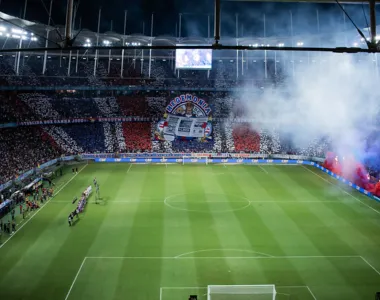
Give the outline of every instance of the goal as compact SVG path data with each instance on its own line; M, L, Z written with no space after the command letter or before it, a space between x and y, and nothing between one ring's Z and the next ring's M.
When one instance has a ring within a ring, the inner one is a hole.
M207 300L268 300L275 300L276 294L275 285L209 285L207 292Z
M200 164L204 164L208 165L209 160L207 156L183 156L182 159L183 165L186 164L192 164L196 163Z

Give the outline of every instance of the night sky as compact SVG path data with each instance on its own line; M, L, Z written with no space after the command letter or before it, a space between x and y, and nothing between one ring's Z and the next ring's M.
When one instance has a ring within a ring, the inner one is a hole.
M154 36L169 35L174 36L178 25L179 13L183 13L182 22L182 36L207 36L207 14L211 14L211 36L213 36L213 11L214 0L192 0L188 1L180 0L97 0L74 0L80 3L75 25L79 27L79 18L82 19L82 28L97 31L98 10L102 6L101 32L111 31L111 20L113 20L113 31L123 33L124 11L128 9L127 34L142 33L144 27L146 36L150 34L151 13L154 13ZM317 9L319 14L320 32L338 31L343 28L343 13L336 4L274 3L222 2L222 36L235 36L235 15L239 14L239 36L263 36L263 16L266 16L266 36L283 35L288 35L290 28L290 12L292 10L294 34L317 33ZM26 19L46 23L48 19L48 14L42 3L48 8L51 0L28 0ZM368 8L359 4L346 6L347 10L358 26L365 27L368 16ZM17 16L22 16L25 0L1 0L0 11ZM52 18L55 24L63 25L65 21L66 0L53 0L53 9ZM346 28L353 29L352 25L347 21Z

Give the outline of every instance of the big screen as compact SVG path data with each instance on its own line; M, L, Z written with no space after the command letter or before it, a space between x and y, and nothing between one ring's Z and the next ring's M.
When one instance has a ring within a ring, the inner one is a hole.
M176 69L212 69L212 49L176 49ZM176 46L181 46L180 44Z

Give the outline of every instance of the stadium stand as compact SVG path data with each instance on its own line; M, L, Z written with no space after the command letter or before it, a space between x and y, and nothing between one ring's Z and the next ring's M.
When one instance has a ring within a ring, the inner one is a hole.
M62 97L53 97L49 100L54 108L59 114L61 119L82 118L88 118L100 116L102 115L99 110L94 100L90 98L84 98Z
M76 142L75 140L71 138L63 128L62 126L44 126L43 128L45 132L49 135L62 150L64 153L69 155L74 154L83 153L84 151Z
M91 124L77 124L61 125L62 129L75 141L82 151L79 152L94 153L102 153L106 152L104 128L101 122ZM114 135L110 136L112 137L108 137L108 143L113 144Z
M24 172L36 167L41 164L60 156L62 152L51 143L49 139L39 127L29 126L31 127L5 128L0 130L0 151L2 159L0 161L0 182L5 182L12 178L16 177Z
M139 95L138 93L132 96L122 96L118 97L117 102L118 103L123 115L126 116L143 116L149 114L149 107L144 95Z
M150 151L152 149L151 140L151 124L147 122L127 122L123 124L123 131L125 140L126 150L129 152Z
M258 133L252 129L251 125L247 123L239 123L234 126L233 127L233 131L232 133L234 141L235 146L235 150L239 152L243 151L244 152L256 153L260 153L260 137L259 133Z

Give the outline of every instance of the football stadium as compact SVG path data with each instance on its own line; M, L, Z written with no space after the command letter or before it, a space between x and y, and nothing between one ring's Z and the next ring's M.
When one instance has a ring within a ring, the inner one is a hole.
M380 299L380 104L378 53L380 48L376 16L378 12L377 1L258 1L153 1L3 0L0 6L0 299L21 300L109 300L113 299L174 300L341 300Z

